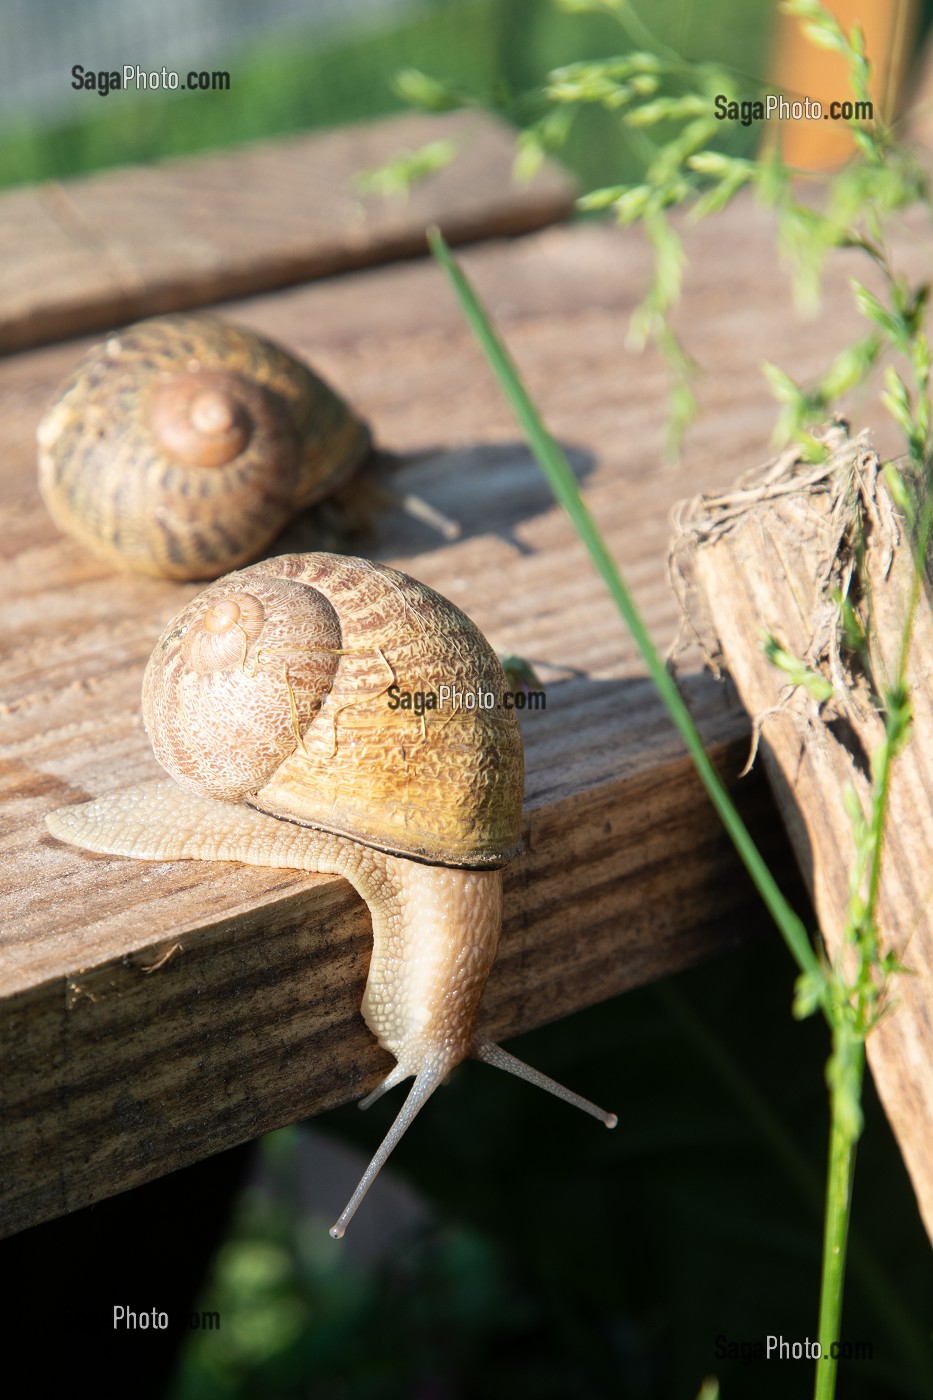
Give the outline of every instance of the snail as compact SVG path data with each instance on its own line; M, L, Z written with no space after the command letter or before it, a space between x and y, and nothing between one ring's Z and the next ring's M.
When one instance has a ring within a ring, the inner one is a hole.
M222 859L343 875L372 911L374 947L361 1011L371 1031L398 1063L362 1106L414 1075L402 1108L331 1233L339 1239L390 1152L434 1090L460 1061L472 1056L528 1079L614 1127L617 1119L527 1066L475 1030L478 1006L498 945L502 915L502 867L519 852L524 756L515 711L500 704L506 682L496 654L470 619L441 595L406 575L362 559L321 553L275 557L218 580L193 599L167 627L148 662L143 685L143 719L157 758L172 778L57 811L46 818L52 835L87 849L149 859ZM443 697L446 685L451 704L404 706L404 695Z
M41 420L38 430L40 492L57 526L114 566L176 579L213 579L258 556L295 514L333 492L355 472L372 448L368 429L322 379L284 350L251 331L206 315L175 314L140 322L112 336L86 354Z

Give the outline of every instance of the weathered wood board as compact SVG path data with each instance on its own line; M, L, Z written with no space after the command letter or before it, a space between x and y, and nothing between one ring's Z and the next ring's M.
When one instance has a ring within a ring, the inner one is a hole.
M43 827L47 810L157 774L138 716L141 669L164 622L196 588L114 575L55 532L35 492L32 438L40 408L81 347L63 346L19 356L0 366L4 443L0 484L5 622L0 677L5 785L0 963L3 1142L0 1152L3 1232L70 1209L305 1114L357 1096L376 1080L384 1061L358 1015L369 947L366 911L340 881L232 866L150 865L85 855L54 843ZM484 1003L483 1026L501 1038L689 964L763 924L737 863L657 705L621 624L523 448L436 269L427 262L340 279L236 308L237 314L304 352L371 418L380 444L402 455L396 478L460 524L461 537L450 544L394 509L353 546L417 574L462 605L497 645L531 659L548 688L548 710L526 716L526 856L509 871L502 953ZM633 243L611 230L577 230L485 248L472 263L486 294L511 323L518 349L573 455L589 496L663 645L675 630L675 605L664 574L668 508L693 474L656 467L662 430L664 373L652 360L637 362L623 349ZM733 776L745 758L745 720L702 675L688 685L707 741ZM321 536L304 520L281 540L284 550L321 545ZM620 364L638 375L638 395L620 392ZM764 791L745 788L752 817Z
M477 111L434 115L412 115L237 148L226 152L129 168L0 193L0 351L28 347L170 310L193 307L423 252L425 227L441 219L451 242L526 232L567 216L575 194L573 180L548 162L529 185L519 185L510 178L515 149L512 132L491 117ZM357 177L400 155L444 139L458 151L457 161L413 185L407 197L390 199L361 192Z
M369 942L365 910L339 882L240 867L156 866L92 857L56 845L44 831L47 810L158 774L139 721L140 674L156 635L194 588L112 575L53 530L34 487L34 428L46 399L82 348L70 344L18 355L0 366L0 512L4 617L0 679L5 780L0 977L5 1135L0 1160L4 1232L73 1208L366 1090L384 1063L358 1015ZM502 1038L682 967L766 923L654 698L631 644L563 516L556 510L437 268L413 261L235 305L236 316L308 356L372 422L380 445L398 456L397 484L419 493L461 527L454 543L391 509L351 546L417 575L464 607L496 645L531 659L548 688L548 709L524 721L528 775L524 831L529 853L508 871L503 949L484 1002L483 1028ZM665 375L657 358L626 349L627 318L645 287L648 260L637 235L604 227L561 229L472 250L465 259L556 432L569 449L590 503L661 645L673 638L678 611L665 574L669 507L680 497L727 481L762 454L774 411L756 364L767 356L805 376L820 369L858 322L844 310L844 259L830 323L819 339L795 320L783 277L761 278L771 238L765 217L743 201L691 237L697 272L682 314L682 332L710 371L701 389L707 413L680 468L662 465ZM697 662L686 684L707 742L733 778L745 761L748 723ZM305 520L288 530L279 549L327 547L332 537ZM764 789L743 779L737 790L753 816ZM765 836L782 843L769 806L763 809Z
M824 468L793 461L793 452L725 493L685 503L674 554L695 624L732 676L748 712L760 721L760 753L814 903L829 958L852 978L857 960L845 933L857 844L845 793L854 792L867 819L870 814L872 765L885 731L875 698L895 680L914 573L907 526L893 509L871 449L835 431L836 454ZM909 973L895 977L882 1018L866 1039L868 1060L913 1183L928 1232L933 1239L933 959L931 755L933 751L933 616L927 591L916 609L907 677L913 714L910 743L892 764L875 923L881 953L892 951ZM768 661L760 644L765 631L833 686L833 697L820 703ZM853 660L838 633L833 593L840 588L859 611L869 639L869 659ZM865 561L855 564L858 542L864 542Z

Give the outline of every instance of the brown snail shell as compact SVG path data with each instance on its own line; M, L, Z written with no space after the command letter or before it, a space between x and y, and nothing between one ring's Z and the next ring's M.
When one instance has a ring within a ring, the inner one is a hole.
M46 819L53 836L91 850L151 859L220 859L338 874L354 885L371 909L374 945L361 1011L367 1025L397 1064L362 1106L413 1075L406 1101L330 1234L340 1237L398 1140L450 1070L470 1056L527 1079L613 1127L616 1118L516 1059L476 1029L478 1006L498 948L502 917L502 866L519 851L524 769L521 737L514 709L504 703L505 677L495 652L469 618L442 596L406 575L363 559L319 553L276 557L220 579L194 598L169 625L153 651L143 683L144 720L157 757L173 778L57 810ZM463 697L481 692L493 703L416 708L392 703L396 694L439 693L445 684Z
M408 576L358 558L314 553L274 557L217 581L201 592L170 624L148 664L143 683L143 717L158 760L177 781L223 801L245 801L270 814L330 831L392 854L458 867L499 867L518 853L523 781L522 745L515 711L497 705L506 685L499 660L473 623L448 600ZM390 692L436 694L444 684L461 696L490 696L495 708L430 708L423 716L392 702Z
M156 318L131 326L90 351L60 391L38 427L40 491L58 526L114 566L177 579L214 578L252 559L272 541L291 517L341 486L363 461L372 446L368 429L322 379L280 347L252 332L206 315L183 314Z

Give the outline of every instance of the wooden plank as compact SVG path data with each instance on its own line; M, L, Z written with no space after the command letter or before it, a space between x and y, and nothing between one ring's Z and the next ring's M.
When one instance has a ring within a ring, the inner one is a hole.
M194 865L148 865L81 855L45 835L45 811L156 775L137 709L141 671L155 637L194 587L112 575L52 529L34 489L32 432L47 395L81 348L68 346L20 356L0 367L2 582L6 604L0 683L7 782L2 883L3 1110L8 1129L0 1158L5 1231L72 1208L360 1092L377 1080L383 1061L358 1016L368 945L365 913L345 886L284 872ZM426 527L390 510L352 547L416 574L463 606L497 645L531 659L548 687L548 709L524 720L528 775L524 829L529 852L508 871L503 948L483 1005L483 1027L502 1038L691 963L764 923L654 698L629 641L562 515L554 508L436 268L414 262L236 306L238 316L306 354L372 420L379 443L402 456L397 478L461 524L461 539L445 545ZM626 318L644 280L646 257L633 234L589 226L474 250L466 259L558 433L569 446L591 503L661 644L674 634L678 611L665 574L669 505L689 490L722 481L723 443L745 460L768 432L767 403L747 340L735 342L715 389L720 401L717 433L680 468L661 467L665 378L658 360L625 350ZM732 776L745 760L746 722L697 663L685 682L708 743ZM321 547L321 532L307 517L278 542L282 550ZM733 280L759 278L761 248L731 259ZM774 293L786 353L795 346L786 299ZM743 800L754 814L763 792L742 783ZM139 970L182 947L149 975Z
M852 789L867 817L871 803L870 760L884 737L884 723L874 698L896 676L914 572L908 535L878 476L879 461L864 443L851 444L837 431L835 459L819 468L795 462L793 452L722 496L695 500L685 507L675 557L692 591L692 616L718 649L749 713L761 719L760 752L810 891L830 958L851 977L855 970L853 950L844 937L857 844L844 794ZM881 953L891 950L911 973L896 978L886 1015L866 1040L869 1063L915 1188L928 1233L933 1238L933 914L930 902L930 852L933 847L933 693L933 615L927 595L916 610L908 675L912 714L911 742L892 767L875 925ZM837 610L832 599L854 566L854 540L865 539L865 558L847 595L859 609L869 642L869 661L854 663L832 629ZM789 689L786 676L769 662L760 644L764 630L833 684L834 698L818 705L803 687Z
M0 194L0 350L19 349L161 313L291 284L423 252L425 227L441 220L449 240L460 243L488 236L526 232L567 216L575 194L573 179L549 162L528 186L513 182L514 138L511 131L483 112L467 113L412 115L244 147L221 153L115 170ZM456 162L413 186L407 198L389 199L361 193L355 178L400 154L439 140L449 140L459 152Z

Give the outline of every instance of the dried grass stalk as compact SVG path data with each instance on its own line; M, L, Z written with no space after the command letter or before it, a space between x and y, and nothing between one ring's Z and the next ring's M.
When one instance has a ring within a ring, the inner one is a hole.
M868 811L872 755L884 735L876 697L896 669L914 568L906 525L890 501L875 454L864 436L851 441L838 424L824 434L831 455L820 465L802 462L794 449L739 480L729 492L682 502L675 512L670 571L690 626L714 669L728 671L753 722L754 745L763 761L810 892L831 960L851 958L844 936L856 842L843 795L850 786ZM894 948L910 972L897 977L889 1013L867 1039L868 1061L912 1179L927 1232L933 1238L933 692L933 616L927 584L917 610L908 676L914 712L913 738L894 763L876 922L882 949ZM832 685L832 698L820 702L804 685L790 685L762 649L766 633ZM868 636L867 654L848 651L838 601L840 594L852 600Z

